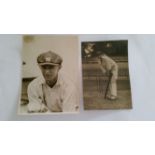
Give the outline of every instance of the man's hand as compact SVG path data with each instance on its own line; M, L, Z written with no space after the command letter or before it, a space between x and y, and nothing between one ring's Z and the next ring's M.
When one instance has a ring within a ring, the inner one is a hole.
M46 105L42 103L43 104L33 103L29 103L28 108L28 113L43 113L48 111L48 109Z
M43 104L41 104L41 108L40 108L39 112L47 112L48 110L47 106L46 106Z

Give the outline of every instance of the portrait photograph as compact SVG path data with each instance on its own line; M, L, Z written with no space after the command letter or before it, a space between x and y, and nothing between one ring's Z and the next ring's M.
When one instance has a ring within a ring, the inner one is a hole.
M20 102L18 108L18 114L48 114L61 113L59 114L66 113L75 113L79 112L79 102L80 98L79 93L80 86L79 69L80 56L79 55L79 46L78 37L75 35L24 35L23 38L22 58L21 91L21 95Z
M130 81L128 62L128 40L108 40L106 41L94 41L88 42L86 41L81 43L82 67L83 89L83 97L84 109L86 110L90 110L113 109L131 109L132 107Z

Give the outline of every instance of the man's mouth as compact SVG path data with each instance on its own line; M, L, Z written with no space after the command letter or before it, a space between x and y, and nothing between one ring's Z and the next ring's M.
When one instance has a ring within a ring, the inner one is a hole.
M50 81L51 79L52 81L52 76L45 76L45 79Z

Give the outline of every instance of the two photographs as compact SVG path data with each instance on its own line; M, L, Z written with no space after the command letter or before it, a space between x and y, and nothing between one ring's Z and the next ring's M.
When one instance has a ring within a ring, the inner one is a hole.
M131 97L130 80L128 64L128 40L96 41L91 42L87 41L81 42L79 47L78 35L25 35L23 38L22 61L22 78L21 97L18 109L18 114L52 114L59 113L57 114L70 113L78 113L81 105L80 100L82 98L84 110L120 109L128 109L132 108ZM83 91L83 99L81 96L81 91Z

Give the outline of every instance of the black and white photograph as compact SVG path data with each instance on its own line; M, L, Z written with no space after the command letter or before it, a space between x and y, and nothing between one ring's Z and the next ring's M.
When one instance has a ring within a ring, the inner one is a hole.
M130 109L132 108L131 97L130 80L128 62L128 40L111 40L109 41L100 41L82 42L81 50L82 52L82 66L83 88L83 95L84 109L87 110L113 109Z
M79 46L78 37L75 35L24 35L23 38L22 63L22 80L21 97L20 102L18 108L18 114L37 114L68 113L75 113L79 111L79 84L80 86L79 79L79 53Z

